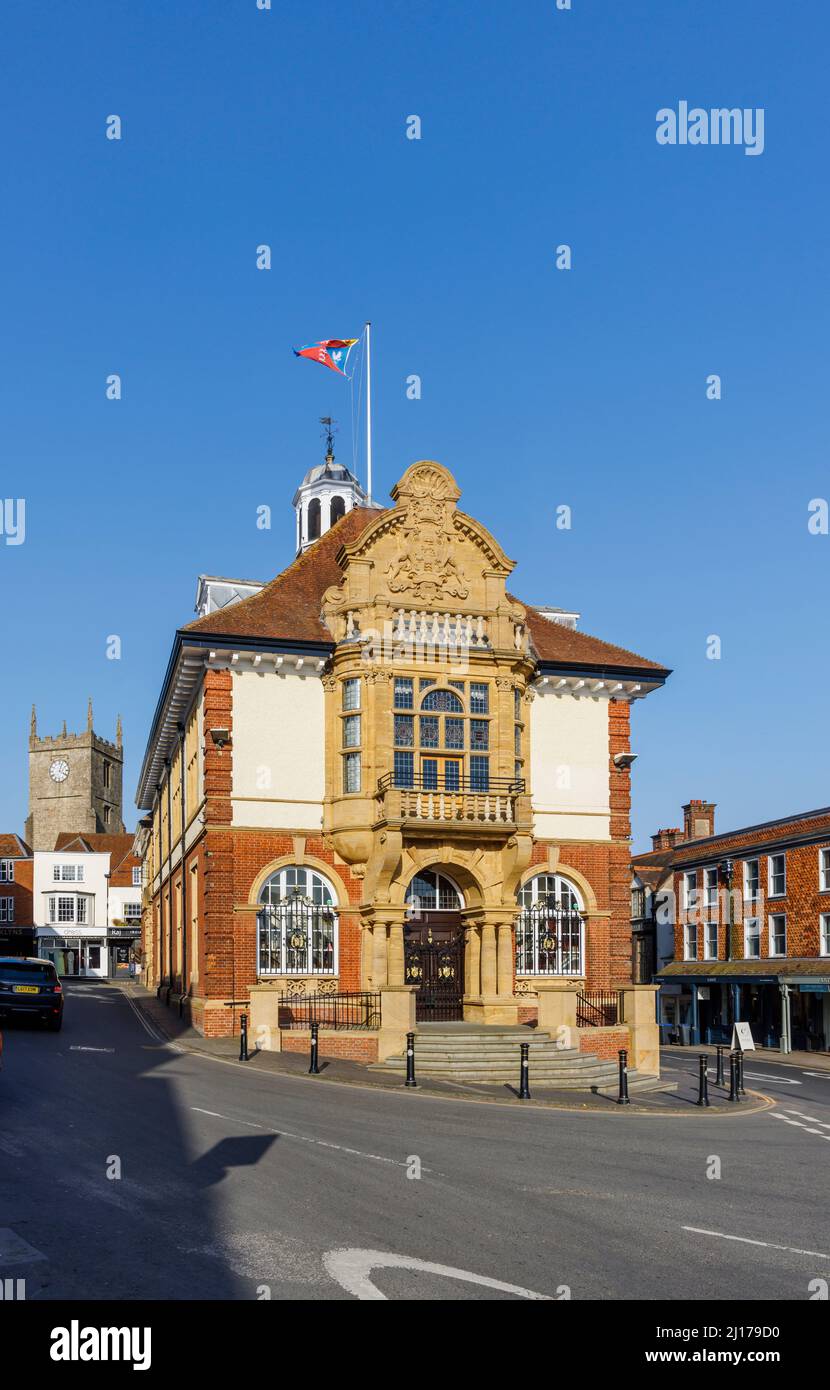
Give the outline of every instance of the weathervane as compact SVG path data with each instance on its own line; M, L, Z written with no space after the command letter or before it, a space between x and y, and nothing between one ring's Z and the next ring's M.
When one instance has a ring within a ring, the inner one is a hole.
M327 448L326 457L326 462L332 462L334 459L334 453L333 449L336 421L331 417L320 417L320 422L325 428L325 435Z

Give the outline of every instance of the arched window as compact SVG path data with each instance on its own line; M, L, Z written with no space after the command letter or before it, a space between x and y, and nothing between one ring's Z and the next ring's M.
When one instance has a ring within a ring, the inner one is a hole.
M526 882L518 891L517 898L520 911L516 921L516 970L519 975L581 976L584 972L584 914L581 896L574 884L560 874L538 874Z
M458 912L464 907L462 896L454 883L445 875L429 870L423 870L411 880L406 893L406 903L411 913L439 911Z
M330 525L334 525L337 521L345 515L345 499L339 495L331 498L330 507Z
M457 694L451 691L443 689L433 689L426 694L421 703L421 710L426 711L439 711L463 715L464 709L463 703Z
M308 505L307 518L307 533L309 541L319 538L321 533L321 503L319 498L312 498Z
M334 888L320 873L302 866L287 866L270 875L260 891L258 916L258 974L263 975L330 975L336 973L338 948L338 918Z

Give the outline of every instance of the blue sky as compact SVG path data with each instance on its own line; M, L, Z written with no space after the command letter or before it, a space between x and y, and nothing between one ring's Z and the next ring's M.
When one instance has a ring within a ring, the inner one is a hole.
M741 825L828 803L828 537L808 534L808 501L830 497L827 408L827 4L755 0L574 0L570 12L539 3L363 3L221 0L40 6L8 0L4 12L2 295L0 446L3 497L26 497L26 544L0 547L6 607L0 828L23 830L29 709L37 701L41 733L82 727L91 691L101 734L125 719L127 824L140 760L175 627L190 619L199 571L268 579L293 558L292 490L322 449L318 415L336 415L340 458L352 455L349 388L325 369L292 358L291 346L374 325L375 493L382 499L410 461L431 456L451 467L463 490L462 507L485 521L518 564L512 590L529 601L579 609L584 629L672 666L668 687L633 708L635 843L677 818L690 795L717 801L719 826ZM765 152L749 158L740 147L657 145L656 111L679 104L765 109ZM124 399L106 401L105 378L121 373ZM272 246L272 271L256 271L255 247ZM555 247L572 246L573 270L556 270ZM573 507L571 532L555 529L557 505ZM123 140L105 140L105 119L122 117ZM272 530L256 529L256 506L272 506ZM709 374L722 375L723 399L706 400ZM107 635L122 637L122 660L106 659ZM409 374L422 376L422 399L406 400ZM406 117L421 117L422 139L406 140ZM708 635L721 636L722 659L706 659Z

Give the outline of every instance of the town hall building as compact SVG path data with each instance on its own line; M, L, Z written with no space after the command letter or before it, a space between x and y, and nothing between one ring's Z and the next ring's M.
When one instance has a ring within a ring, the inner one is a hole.
M349 470L312 470L297 493L297 559L272 581L227 600L233 581L203 579L199 618L177 630L141 769L136 801L144 816L136 843L144 858L143 978L211 1037L235 1031L243 1011L268 1045L279 1046L287 999L381 1000L361 1036L340 1037L335 1051L373 1061L401 1044L406 1027L461 1020L486 1028L566 1017L556 993L596 1011L600 997L631 984L630 869L630 706L661 686L670 673L660 664L578 630L577 614L527 604L507 588L515 565L485 526L459 509L460 488L445 466L426 460L412 464L393 488L387 509L369 502ZM647 985L645 1007L654 1019L654 988ZM210 584L226 586L212 603ZM313 507L318 483L324 505Z

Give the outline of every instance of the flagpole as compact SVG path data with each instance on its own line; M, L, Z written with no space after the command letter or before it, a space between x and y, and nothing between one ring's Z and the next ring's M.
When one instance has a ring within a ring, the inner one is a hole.
M366 363L367 417L366 437L367 453L367 485L368 501L372 500L372 426L371 403L371 323L367 322L365 326L366 342Z

